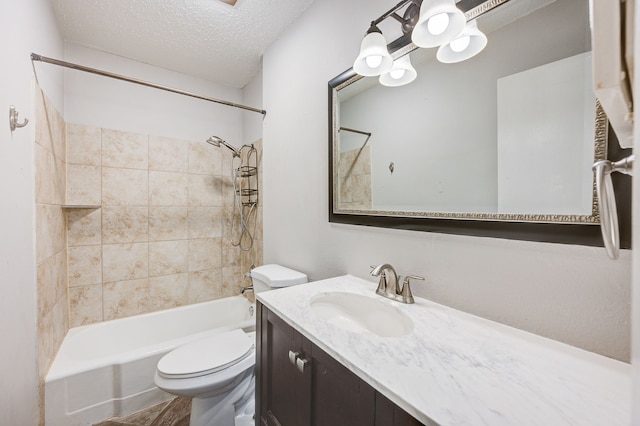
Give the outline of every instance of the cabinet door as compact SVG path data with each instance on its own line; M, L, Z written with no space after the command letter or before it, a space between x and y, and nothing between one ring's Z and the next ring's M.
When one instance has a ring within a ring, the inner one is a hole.
M378 392L348 369L296 331L279 317L258 302L256 386L256 411L260 416L259 425L268 426L409 426L422 424ZM296 364L290 360L289 352L297 352L300 359L307 361L303 369Z
M373 426L375 411L375 390L365 382L360 379L340 363L316 346L312 344L313 370L313 375L311 396L312 402L312 426L334 426L338 425L361 426Z
M375 401L375 426L418 426L424 425L390 400L380 393L376 392ZM437 425L434 423L428 423L431 425Z
M310 410L311 368L306 368L301 372L296 365L290 358L290 352L297 352L301 358L306 359L310 358L310 346L304 347L303 337L276 315L259 305L261 319L259 356L261 365L259 369L259 384L260 394L259 411L262 424L272 426L301 426L309 424Z

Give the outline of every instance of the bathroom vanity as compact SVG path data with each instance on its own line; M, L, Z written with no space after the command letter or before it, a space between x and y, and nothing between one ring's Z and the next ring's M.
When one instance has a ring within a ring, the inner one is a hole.
M413 425L418 424L437 425L548 425L630 425L631 366L624 363L417 298L415 304L403 304L377 296L374 283L347 275L270 292L258 294L256 390L256 409L262 425Z
M263 305L258 303L258 329L257 380L256 389L258 394L256 412L260 414L262 425L353 425L406 426L422 424L353 373Z

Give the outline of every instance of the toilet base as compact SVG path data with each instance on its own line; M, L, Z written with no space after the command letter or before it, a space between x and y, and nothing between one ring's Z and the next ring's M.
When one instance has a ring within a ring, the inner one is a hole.
M237 426L253 424L253 413L255 405L255 378L253 374L253 369L249 369L245 374L236 387L229 392L206 398L193 398L192 403L190 421L190 426ZM249 416L252 422L245 422Z

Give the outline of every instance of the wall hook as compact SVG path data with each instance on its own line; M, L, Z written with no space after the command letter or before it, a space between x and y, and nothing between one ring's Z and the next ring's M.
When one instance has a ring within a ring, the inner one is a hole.
M13 105L10 106L9 116L9 120L10 128L12 132L17 128L21 128L27 125L29 121L27 118L24 118L24 121L21 123L18 122L18 113Z

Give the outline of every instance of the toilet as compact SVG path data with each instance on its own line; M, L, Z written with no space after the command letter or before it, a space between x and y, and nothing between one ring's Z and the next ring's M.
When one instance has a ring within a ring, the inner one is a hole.
M192 398L190 426L237 426L254 425L255 396L255 332L247 332L237 329L204 338L182 346L168 353L159 360L154 379L157 387L174 395ZM255 293L308 282L306 274L275 264L255 267L250 273Z

